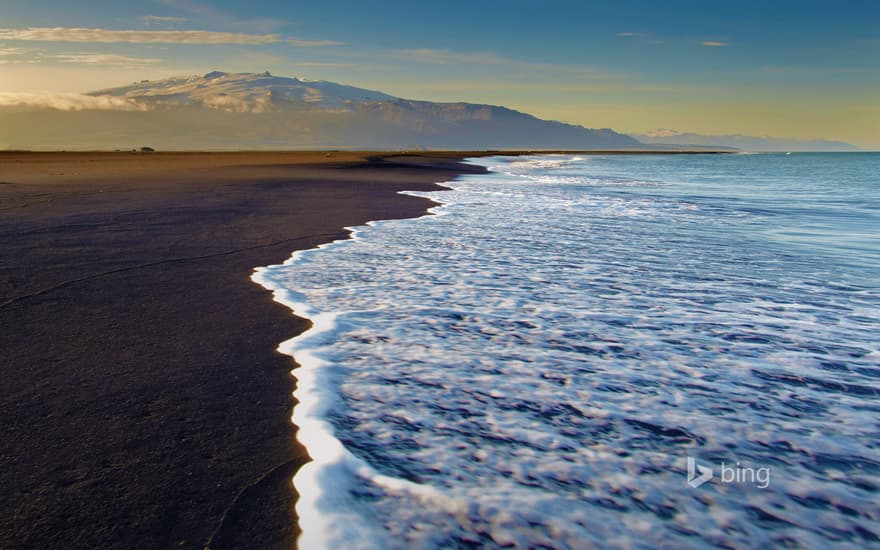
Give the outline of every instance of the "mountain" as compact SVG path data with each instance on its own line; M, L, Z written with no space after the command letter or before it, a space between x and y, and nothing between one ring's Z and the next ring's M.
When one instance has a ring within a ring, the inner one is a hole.
M113 149L147 145L162 150L176 149L389 148L503 149L638 149L644 146L636 140L608 129L594 129L537 118L505 107L465 103L437 103L404 99L379 92L330 82L280 77L265 73L232 73L214 72L199 76L148 81L49 101L26 98L0 100L0 148L86 148Z
M760 137L741 135L704 135L693 133L685 133L667 129L660 129L644 134L633 134L632 136L648 145L681 146L702 146L719 148L730 147L746 151L762 152L773 151L799 152L810 151L859 151L858 147L848 143L839 141L817 140L801 140L767 137Z

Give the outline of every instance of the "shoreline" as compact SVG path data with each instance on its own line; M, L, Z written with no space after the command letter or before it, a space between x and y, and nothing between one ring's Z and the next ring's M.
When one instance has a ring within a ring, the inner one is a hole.
M805 492L843 494L857 511L821 510L825 523L839 530L813 529L811 522L791 521L786 536L795 541L861 539L871 507L861 488L818 476L809 459L799 463L811 441L787 402L728 419L725 395L733 393L746 405L770 391L803 390L799 373L840 396L813 395L815 402L840 402L841 410L821 411L815 426L846 425L839 438L850 443L832 453L833 462L856 469L865 453L863 411L871 377L857 377L843 389L819 359L870 368L871 336L864 323L865 297L853 292L869 287L868 259L840 261L829 272L827 259L848 259L871 215L857 215L858 225L837 218L869 194L872 160L811 158L794 167L784 156L704 159L536 157L471 159L505 175L464 176L446 184L454 191L417 194L452 206L442 215L378 223L326 252L304 251L293 267L269 270L274 285L288 292L294 309L314 321L312 330L282 345L300 362L297 413L310 409L330 427L314 445L302 436L323 430L296 418L302 441L319 455L293 478L303 505L301 547L383 546L382 539L401 545L510 544L524 547L556 540L573 547L610 539L660 544L686 540L739 542L778 536L774 525L754 525L749 501L760 491L795 519L816 511L797 496ZM764 478L731 489L708 509L685 477L681 447L688 446L703 463L740 461L763 468ZM756 414L769 418L790 443L782 450L793 466L769 482L779 449L755 447L748 420ZM693 391L693 371L715 364L721 393ZM676 518L657 508L639 508L645 491L673 495ZM821 218L827 242L804 248L798 230ZM674 388L702 420L682 417L660 388ZM714 522L719 512L755 529L728 533ZM839 313L837 330L814 329L810 316ZM815 191L842 172L840 200ZM628 396L657 401L657 413L644 413ZM682 369L665 367L691 348L693 359ZM701 268L708 260L716 277L707 285ZM808 309L798 308L804 291L815 296ZM699 537L685 531L694 521L706 528ZM662 375L645 379L645 359ZM766 188L794 200L767 200ZM788 357L767 372L765 358ZM431 499L421 488L433 488L448 499ZM742 292L744 279L758 282L755 292ZM742 258L756 269L743 279ZM819 341L822 349L804 348L800 341ZM816 207L799 217L804 200ZM589 266L574 260L587 251ZM607 389L606 376L622 383ZM615 440L628 452L613 453ZM611 495L613 506L596 503ZM584 456L583 441L595 443ZM737 375L751 369L751 381ZM727 448L727 459L712 450ZM670 231L656 234L658 223Z
M0 324L5 342L0 356L8 386L3 399L2 505L8 512L0 524L1 546L78 547L205 547L290 547L297 535L290 478L308 457L294 439L291 360L276 351L278 343L304 331L310 324L273 301L270 293L248 280L255 267L279 263L292 253L349 236L344 228L373 220L421 217L433 203L397 191L443 189L434 183L477 168L460 164L460 154L416 155L323 152L319 153L139 154L135 166L118 154L52 153L0 154L0 237L6 258L0 265Z
M10 387L3 397L2 506L13 512L0 523L0 545L54 547L206 546L290 546L298 535L290 478L309 457L294 439L291 359L277 351L279 344L304 333L312 324L272 300L271 292L249 282L255 268L282 263L294 253L350 237L348 229L372 221L421 217L437 203L399 192L443 189L439 182L484 169L461 162L470 157L564 153L558 151L373 152L311 151L303 152L146 153L0 152L0 244L8 257L0 265L0 329L7 336L0 357ZM643 154L648 151L579 152L593 154Z
M297 428L297 439L307 451L312 448L311 460L300 467L294 474L291 481L298 496L296 507L298 518L307 520L309 527L301 530L296 542L296 548L326 548L326 533L333 531L350 531L349 538L362 539L368 533L353 524L348 524L344 527L327 519L326 510L319 509L328 502L344 501L337 494L326 491L326 481L322 484L321 477L331 477L338 483L353 473L398 490L404 489L427 498L442 500L432 489L406 480L391 478L378 472L368 463L351 453L336 436L326 417L328 410L338 397L329 387L325 368L329 363L312 353L308 341L334 331L340 311L316 312L309 303L296 297L295 292L273 282L271 275L273 268L289 267L298 263L309 255L356 243L360 232L385 222L400 221L400 219L370 220L361 226L345 228L351 233L347 237L304 250L297 250L283 263L256 268L251 280L271 292L274 301L288 308L291 314L309 321L311 325L307 329L278 344L278 351L290 357L298 366L290 373L297 379L297 387L293 394L295 404L291 420ZM436 202L422 215L412 220L436 214L446 203ZM372 545L381 546L378 541L371 541Z

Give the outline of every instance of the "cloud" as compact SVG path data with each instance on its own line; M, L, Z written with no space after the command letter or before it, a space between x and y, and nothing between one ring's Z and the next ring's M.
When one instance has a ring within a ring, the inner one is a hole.
M353 63L325 62L297 62L292 64L293 66L302 67L324 67L328 68L341 67L361 67L364 65Z
M262 45L284 43L298 46L313 47L340 45L340 42L325 40L314 41L284 38L277 34L255 34L190 30L115 30L96 28L32 27L24 29L0 29L0 39L10 40L89 43L142 43L209 44Z
M306 40L289 38L282 41L287 44L303 47L315 47L338 46L346 44L343 42L332 40Z
M544 73L550 78L572 78L580 80L596 81L617 80L628 77L621 73L614 73L587 66L521 60L501 56L491 52L457 52L440 49L406 49L396 51L396 56L407 60L440 65L468 65L485 67L487 71L494 67L500 68L506 71L509 76L515 76L533 78L533 73Z
M634 83L629 81L591 82L564 81L550 82L545 80L528 82L507 80L497 80L481 81L469 80L463 81L448 80L441 82L425 82L405 85L406 93L430 94L437 92L466 94L476 92L490 92L507 93L516 92L575 93L598 92L624 93L633 92L679 92L680 88L673 86ZM403 88L398 84L398 89Z
M729 43L725 41L703 41L699 44L705 47L725 47L729 45Z
M253 45L279 43L280 39L278 35L254 35L250 34L206 31L150 30L114 30L95 28L66 28L62 27L46 28L32 28L22 29L0 29L0 39L30 41L97 43L168 43L191 44L234 44Z
M25 48L12 48L0 47L0 64L48 64L55 63L108 66L118 68L135 69L161 63L163 59L133 57L109 53L79 52L48 54L43 49Z
M634 42L641 44L650 44L661 45L667 42L663 39L659 38L655 35L651 33L641 32L617 32L615 36L632 40Z
M146 106L129 99L107 95L95 96L80 94L43 94L21 93L0 93L0 107L48 108L66 111L95 110L123 110L128 111L147 110Z
M46 59L45 50L38 48L28 48L6 47L0 46L0 64L33 64L42 62Z
M278 31L282 27L287 25L288 21L281 19L263 17L251 18L240 18L209 5L189 0L159 0L162 4L190 15L190 19L195 20L201 25L216 28L230 28L245 32L256 33L270 33Z
M865 67L848 67L821 65L813 66L764 66L759 69L761 73L780 74L814 74L818 75L837 74L875 74L877 69Z
M86 53L68 53L53 56L53 59L65 63L71 63L91 65L102 65L119 66L132 68L141 67L162 62L162 59L150 58L141 58L112 54Z
M400 51L404 56L420 62L440 64L468 64L495 65L508 63L512 62L492 53L459 53L448 50L430 49L409 49Z
M184 17L174 16L162 16L148 15L140 18L145 26L150 26L154 24L173 23L180 23L187 22L188 18Z

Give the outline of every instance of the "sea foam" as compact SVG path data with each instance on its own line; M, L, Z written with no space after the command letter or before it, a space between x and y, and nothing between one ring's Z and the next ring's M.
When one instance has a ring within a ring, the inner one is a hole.
M303 546L310 547L440 547L477 545L527 547L656 546L866 543L876 534L880 464L876 451L880 361L875 335L880 324L880 300L875 241L857 243L870 252L853 257L853 238L876 221L876 187L858 187L873 165L837 185L840 194L823 201L824 186L836 170L808 157L793 168L774 156L759 156L702 157L547 156L479 159L493 174L458 178L445 193L412 193L445 203L423 219L375 222L352 230L352 238L294 254L284 265L259 268L253 278L299 315L312 319L313 328L279 347L299 362L293 419L313 460L295 476ZM769 468L768 486L714 480L697 489L686 484L686 458L711 466ZM825 237L810 248L797 235L805 224Z

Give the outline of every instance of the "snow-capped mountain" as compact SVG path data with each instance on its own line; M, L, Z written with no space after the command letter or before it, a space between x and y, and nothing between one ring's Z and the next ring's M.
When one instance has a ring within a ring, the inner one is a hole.
M356 105L367 102L392 101L396 99L392 96L379 92L323 81L312 81L271 75L270 72L233 74L216 71L203 76L177 77L154 81L143 81L127 86L91 92L89 96L104 96L121 97L132 103L150 108L164 108L196 105L228 112L248 112L259 113L282 110L286 108L307 106L314 109L335 110L350 110Z
M608 129L596 130L542 119L504 107L465 103L439 103L402 99L384 93L330 82L281 77L265 73L225 73L216 71L200 76L170 78L92 92L86 95L43 104L23 101L15 107L0 104L0 147L15 148L124 148L147 145L160 149L230 149L346 147L372 149L401 148L486 149L638 149L644 146L636 140Z

